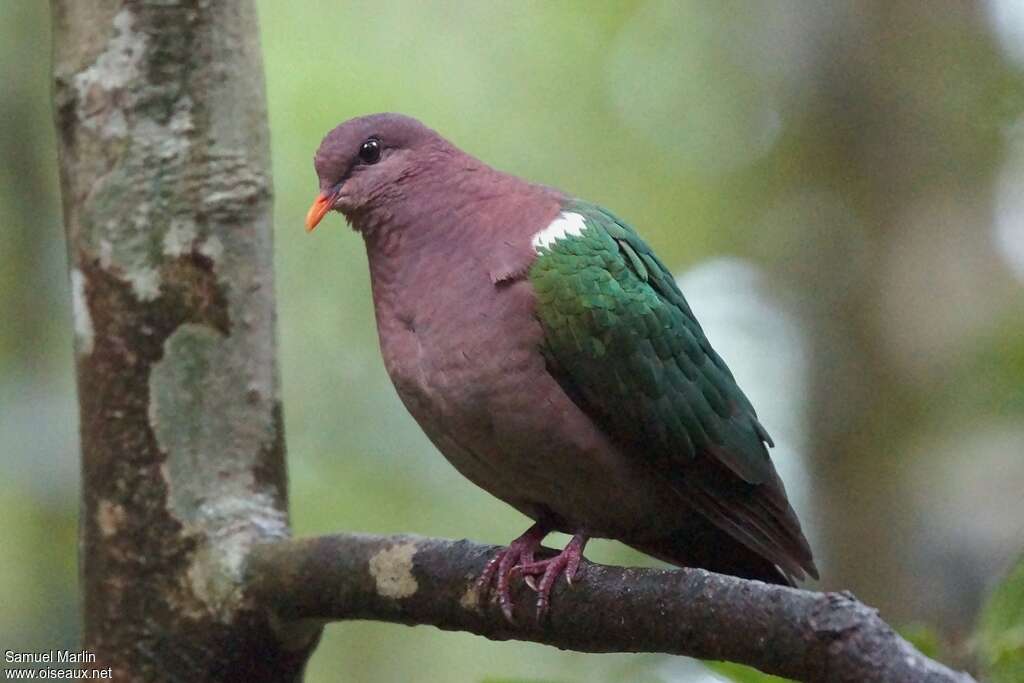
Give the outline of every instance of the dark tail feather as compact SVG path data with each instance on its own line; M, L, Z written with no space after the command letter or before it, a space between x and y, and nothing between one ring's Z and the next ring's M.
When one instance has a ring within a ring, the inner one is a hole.
M732 475L717 461L709 458L693 463L679 483L681 501L695 512L681 530L672 534L672 540L678 543L682 556L696 562L697 566L742 576L744 571L771 576L781 574L787 584L802 580L808 575L818 578L811 551L795 513L788 502L783 483L772 467L770 480L757 484L749 484ZM737 570L713 569L713 565L724 567L735 566ZM705 530L706 526L716 527L717 533Z
M692 515L688 524L667 537L630 544L635 549L669 563L682 567L696 567L719 573L781 585L795 586L794 578L784 573L780 568L699 515Z

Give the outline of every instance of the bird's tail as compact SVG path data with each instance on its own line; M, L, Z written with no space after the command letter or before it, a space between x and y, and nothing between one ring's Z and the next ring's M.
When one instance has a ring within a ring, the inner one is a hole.
M686 526L667 536L630 544L635 549L669 563L681 567L698 567L711 571L775 584L793 586L795 582L774 564L749 548L699 515L693 515Z

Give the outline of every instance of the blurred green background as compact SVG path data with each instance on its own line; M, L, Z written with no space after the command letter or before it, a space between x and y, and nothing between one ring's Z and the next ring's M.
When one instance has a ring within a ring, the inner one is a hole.
M820 559L824 588L851 589L895 624L928 631L947 661L965 662L980 604L1024 544L1024 2L753 1L519 2L261 2L259 6L272 132L280 344L294 524L300 535L345 530L418 533L504 543L521 533L528 521L465 481L434 451L396 399L378 355L363 245L336 215L311 237L301 223L317 188L310 160L324 132L347 117L396 110L420 118L471 153L501 168L600 202L635 224L676 272L713 342L734 369L779 445L774 454ZM0 18L0 312L0 647L26 650L70 646L79 640L76 584L77 418L72 369L71 320L50 103L48 7L32 0L5 0ZM308 670L310 681L691 681L714 676L694 662L661 656L584 655L439 631L369 623L331 625ZM602 562L646 562L612 543L596 543L587 555Z

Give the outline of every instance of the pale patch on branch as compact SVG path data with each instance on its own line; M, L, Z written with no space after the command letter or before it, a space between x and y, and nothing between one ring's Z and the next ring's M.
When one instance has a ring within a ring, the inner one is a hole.
M411 596L417 591L418 585L413 573L413 560L417 549L415 543L406 541L380 551L370 558L368 563L370 574L374 578L378 593L385 597L396 599L406 598Z
M475 581L471 581L466 590L461 597L459 601L460 606L467 610L476 611L480 609L480 604L481 592Z

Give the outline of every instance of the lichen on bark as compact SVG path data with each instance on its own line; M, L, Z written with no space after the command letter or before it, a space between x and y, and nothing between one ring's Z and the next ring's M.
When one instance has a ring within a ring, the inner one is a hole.
M315 638L286 647L277 639L270 615L245 599L241 586L242 563L252 544L288 534L282 425L275 352L268 135L255 9L251 0L151 2L53 0L55 97L63 200L73 291L83 459L82 581L85 597L85 643L123 679L295 680Z

